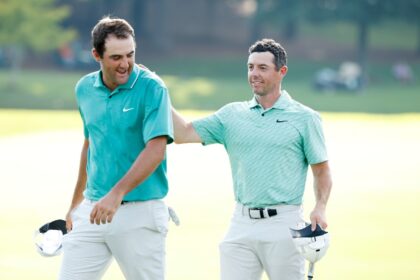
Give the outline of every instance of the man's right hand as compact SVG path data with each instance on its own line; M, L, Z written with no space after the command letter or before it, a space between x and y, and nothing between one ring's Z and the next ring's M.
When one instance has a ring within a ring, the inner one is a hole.
M66 215L66 226L67 232L70 232L72 229L72 217L71 219L72 210L69 210L67 214Z

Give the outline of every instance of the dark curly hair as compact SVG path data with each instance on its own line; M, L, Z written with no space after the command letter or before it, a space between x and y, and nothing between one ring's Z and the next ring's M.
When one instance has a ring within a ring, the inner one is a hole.
M263 39L254 43L249 49L249 54L256 52L269 52L273 54L274 56L274 62L277 72L283 66L287 65L287 54L284 48L278 43L272 39Z
M134 30L130 24L126 20L118 18L110 18L108 15L99 21L94 27L91 32L92 40L92 44L95 49L102 58L105 51L105 41L109 35L112 35L119 39L124 39L129 38L129 36L135 37Z

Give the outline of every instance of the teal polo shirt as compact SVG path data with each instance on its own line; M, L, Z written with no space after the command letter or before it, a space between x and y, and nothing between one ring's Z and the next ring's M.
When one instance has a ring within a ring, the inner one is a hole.
M135 65L127 83L119 86L112 92L103 84L101 71L94 72L85 76L79 80L75 88L79 111L83 121L85 137L89 140L89 145L87 161L87 181L84 193L85 198L96 201L106 195L110 190L127 172L138 156L144 149L148 141L159 136L166 136L170 144L173 140L173 129L170 100L166 86L156 74ZM168 191L168 186L166 164L166 157L153 173L142 183L127 194L123 199L129 201L141 201L164 198Z
M286 91L282 91L281 95L272 108L264 110L258 103L255 98L247 102L239 102L228 104L210 116L193 122L193 126L201 138L204 145L216 143L223 144L228 154L230 161L236 201L250 207L263 207L280 204L289 204L296 205L301 204L305 186L308 164L315 164L328 160L320 117L318 113L292 99Z

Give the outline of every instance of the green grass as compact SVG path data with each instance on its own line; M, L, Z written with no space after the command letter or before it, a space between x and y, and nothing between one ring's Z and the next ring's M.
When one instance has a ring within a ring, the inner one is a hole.
M381 115L344 113L322 113L333 173L334 185L328 208L329 230L331 234L331 247L326 256L315 268L315 279L333 280L414 279L420 274L420 227L418 223L420 208L418 201L420 176L420 150L416 148L420 140L420 114ZM67 209L76 177L79 152L83 137L77 112L49 111L0 110L0 127L7 123L11 129L0 131L0 167L3 172L0 196L6 199L0 205L0 279L55 279L59 269L61 258L43 258L36 253L32 241L32 231L46 220L62 217ZM190 279L211 280L218 279L218 243L223 237L229 223L233 202L229 164L223 149L220 145L212 145L206 148L198 145L169 145L168 150L168 167L171 190L167 200L176 210L181 219L181 227L176 227L171 223L167 242L168 280L181 280ZM309 179L305 199L305 216L314 203ZM124 279L114 262L104 279ZM205 115L209 112L180 112L192 119ZM42 136L41 131L55 131ZM15 203L15 198L19 198L20 203Z
M11 75L3 69L0 73L0 108L7 108L42 109L77 109L74 94L74 88L76 83L83 74L77 73L54 71L31 70L21 72L17 85L11 85L9 81Z
M319 111L349 112L390 113L420 112L420 93L420 82L418 78L413 84L402 85L393 80L391 74L391 64L383 63L370 65L370 78L369 85L362 93L338 92L325 94L315 91L312 87L312 77L316 70L326 66L337 68L337 64L330 64L295 61L290 64L288 74L284 81L283 86L297 100ZM247 100L251 98L252 94L247 83L245 66L242 58L232 59L224 63L221 59L207 59L192 60L196 62L178 71L172 65L178 65L177 61L171 61L162 66L152 65L152 69L162 76L168 86L173 104L177 109L215 110L229 102ZM7 82L8 73L0 70L0 108L51 109L76 109L76 103L73 88L81 73L37 71L23 71L19 84L13 90ZM420 76L420 65L414 65L415 76ZM202 66L211 61L207 68Z

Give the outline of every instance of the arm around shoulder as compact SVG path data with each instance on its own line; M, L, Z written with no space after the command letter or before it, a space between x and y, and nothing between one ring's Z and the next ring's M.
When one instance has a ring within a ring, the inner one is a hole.
M174 142L178 144L189 143L201 143L202 141L201 137L198 135L192 124L192 122L187 122L172 106L172 115L174 127Z

